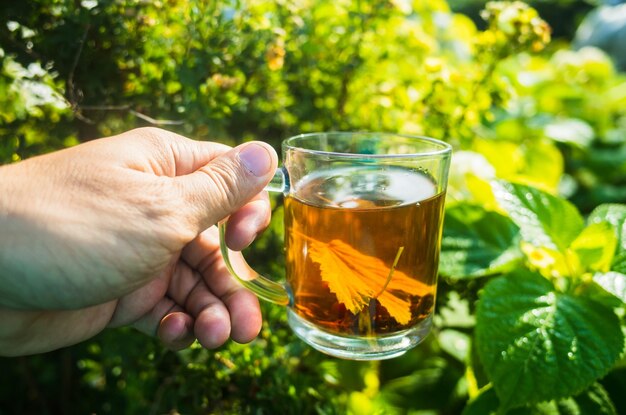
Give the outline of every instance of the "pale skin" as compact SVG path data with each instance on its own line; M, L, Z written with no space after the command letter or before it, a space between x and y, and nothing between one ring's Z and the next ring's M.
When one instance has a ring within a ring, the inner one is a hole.
M146 128L98 140L46 155L0 167L0 355L13 356L44 352L77 343L93 336L107 327L131 325L148 334L157 336L169 348L175 350L187 347L196 339L206 348L217 348L230 339L242 343L252 341L261 329L261 315L257 298L238 284L228 273L221 257L215 224L230 215L226 241L231 249L239 250L247 246L269 222L270 206L264 189L277 167L277 155L269 145L258 142L244 144L233 149L222 144L194 141L163 130Z

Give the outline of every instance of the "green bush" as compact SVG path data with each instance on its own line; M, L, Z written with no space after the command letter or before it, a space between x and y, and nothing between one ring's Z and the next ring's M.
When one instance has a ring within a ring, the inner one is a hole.
M2 360L5 376L0 389L1 413L278 413L589 414L626 412L624 347L626 279L626 81L603 53L593 48L572 52L564 43L550 44L549 28L536 12L522 3L489 3L483 13L486 28L480 31L469 17L452 13L444 1L183 1L98 1L38 0L0 5L0 57L0 161L10 162L146 124L159 125L197 139L219 140L231 144L258 138L278 146L281 139L295 133L325 130L381 130L430 135L455 145L446 213L435 333L413 350L396 360L362 363L331 359L307 347L288 331L283 309L264 304L265 323L259 338L249 345L230 344L211 352L195 347L176 353L166 351L154 341L130 330L110 330L80 345L38 356ZM277 202L272 226L248 254L258 267L278 277L282 276L280 207Z

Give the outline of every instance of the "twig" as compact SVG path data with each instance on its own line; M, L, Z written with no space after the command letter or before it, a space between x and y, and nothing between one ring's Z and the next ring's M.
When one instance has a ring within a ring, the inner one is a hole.
M380 291L374 296L373 295L372 299L377 299L387 288L391 280L396 267L402 254L404 250L404 246L401 246L398 251L394 260L387 278L384 285Z
M86 105L88 106L77 106L73 108L77 118L90 123L94 122L82 114L82 111L126 111L138 118L143 120L153 125L161 126L166 125L180 125L184 124L184 120L178 120L156 119L138 111L132 109L127 105L114 105L92 106Z
M128 105L114 106L79 106L76 94L74 82L74 75L80 59L91 25L87 24L80 41L78 49L74 57L70 71L67 80L69 103L74 112L76 117L82 121L93 125L94 121L82 114L82 110L94 110L117 111L127 111L136 117L145 121L153 125L180 125L184 123L182 120L169 120L155 119L147 115L132 109Z
M84 31L81 39L79 45L78 49L74 57L67 81L68 89L69 100L72 108L76 108L78 104L76 98L75 94L74 79L74 74L76 69L85 44L89 29L90 29L91 25L87 24Z
M126 111L130 109L131 108L127 105L106 105L100 106L86 105L82 105L80 108L81 110L96 111L100 110L105 111Z
M184 121L180 120L173 120L155 119L149 116L134 110L130 109L128 111L135 116L154 125L180 125L184 123Z

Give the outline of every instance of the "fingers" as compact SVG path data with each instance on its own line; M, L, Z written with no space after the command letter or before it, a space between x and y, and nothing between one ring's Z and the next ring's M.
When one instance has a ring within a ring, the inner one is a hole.
M144 333L152 336L156 335L164 344L168 349L175 350L180 350L185 348L192 344L195 339L193 332L193 318L174 302L170 298L164 297L154 306L152 310L144 315L132 324L135 328Z
M258 234L268 226L271 218L271 208L269 198L267 192L262 192L256 196L249 202L229 217L226 232L226 241L229 248L236 251L240 251L247 247L254 240Z
M225 305L230 315L231 329L231 339L241 343L246 343L253 340L260 332L262 321L259 303L257 297L243 287L231 276L226 268L219 251L219 241L217 230L214 226L204 232L183 250L182 257L191 267L198 270L207 286ZM240 254L234 253L234 259L240 266L244 264Z
M100 154L104 154L111 149L111 143L117 159L121 159L125 165L134 169L153 173L157 175L174 177L190 174L202 167L218 156L230 150L232 148L224 144L207 141L201 141L193 140L169 131L152 127L144 127L125 132L117 136L104 140L98 140L89 144Z
M262 321L259 305L257 298L234 281L224 267L216 247L216 235L213 231L206 233L206 242L204 236L194 243L198 250L211 253L202 257L192 254L190 258L197 259L196 265L203 266L206 273L203 275L184 261L179 261L173 272L166 296L148 313L134 323L135 328L152 335L156 333L168 348L175 350L187 347L196 337L202 346L211 349L219 347L230 338L239 343L251 342L259 333Z
M194 329L194 333L199 342L205 347L210 349L219 347L228 340L231 334L231 324L229 312L226 308L225 304L215 295L211 292L202 280L194 288L187 297L185 302L184 307L191 315L195 317Z
M261 192L274 174L277 164L277 156L272 147L265 143L257 142L251 142L237 147L215 158L210 162L192 173L175 179L182 195L182 213L194 229L199 233L236 211Z
M230 315L223 302L209 290L198 272L194 271L185 263L180 260L174 270L166 297L162 298L150 311L134 323L135 328L152 335L156 334L164 342L166 346L174 350L188 346L196 338L206 348L217 348L227 341L230 336L231 328Z
M167 314L161 319L157 333L157 337L163 342L165 346L171 350L181 350L188 347L194 342L195 338L193 331L194 320L190 315L182 311L176 310Z
M277 154L271 146L262 142L250 142L234 148L218 143L192 140L168 131L155 128L140 128L82 147L99 156L104 154L132 169L151 173L158 176L169 176L174 180L156 182L156 189L163 190L162 184L167 183L168 191L164 193L166 198L165 202L178 201L172 208L176 214L176 219L184 218L183 223L189 224L192 235L196 235L235 211L256 196L270 180L277 167ZM237 235L232 237L235 245L251 241L251 237L241 238ZM170 189L174 189L174 194L170 193Z
M240 343L249 343L257 337L262 327L262 320L258 298L248 290L238 286L228 295L222 298L223 301L230 314L231 332L230 336L233 341Z

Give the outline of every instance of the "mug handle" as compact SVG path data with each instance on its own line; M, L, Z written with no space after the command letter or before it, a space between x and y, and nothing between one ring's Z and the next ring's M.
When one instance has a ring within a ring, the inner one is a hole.
M245 264L252 273L252 278L248 279L244 279L237 274L232 264L230 256L230 251L226 244L225 238L227 223L227 218L218 223L220 246L220 250L226 266L231 275L237 279L240 284L254 293L260 298L278 305L291 305L291 297L286 289L283 285L273 281L255 271L243 260ZM273 177L270 182L264 189L268 191L280 192L286 195L289 190L289 183L287 171L284 167L277 168Z

